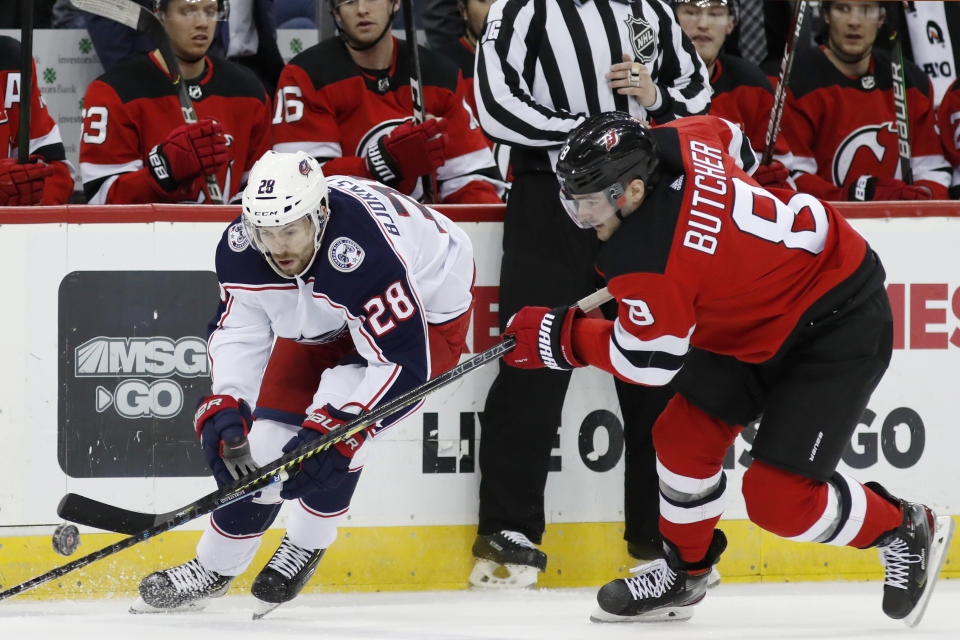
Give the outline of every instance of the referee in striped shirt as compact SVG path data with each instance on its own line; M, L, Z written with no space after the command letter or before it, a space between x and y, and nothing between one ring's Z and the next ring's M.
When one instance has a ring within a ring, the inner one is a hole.
M491 140L511 146L513 182L505 214L500 287L499 318L501 330L522 305L556 306L571 303L597 288L593 262L600 245L595 235L572 224L560 204L554 166L566 135L590 115L618 109L658 124L709 111L710 87L706 67L676 22L672 9L661 0L498 0L491 6L476 55L475 94L480 125ZM547 557L533 545L540 543L545 524L543 493L570 373L550 370L521 371L502 364L485 402L479 456L481 475L478 535L472 551L478 560L469 579L472 585L490 587L530 586L545 567ZM659 493L650 430L672 392L665 388L646 388L617 382L626 439L625 534L631 554L646 558L662 552L658 528ZM492 574L492 563L525 565L507 580Z

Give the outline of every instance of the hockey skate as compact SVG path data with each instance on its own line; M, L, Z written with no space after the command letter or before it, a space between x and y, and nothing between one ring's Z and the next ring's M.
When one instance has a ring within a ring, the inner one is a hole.
M597 596L598 606L589 619L594 622L654 622L687 620L693 616L693 606L705 597L711 568L718 560L726 545L726 539L722 531L716 529L705 559L695 563L684 563L676 550L669 542L665 542L665 556L631 570L637 574L629 578L613 580L602 587Z
M140 598L132 604L130 613L161 613L191 611L200 611L205 607L209 599L224 596L235 576L226 576L208 570L201 565L197 557L186 563L147 575L139 585Z
M473 587L487 589L503 589L526 588L536 585L538 573L546 570L547 555L538 549L524 534L515 531L503 530L493 535L478 535L472 547L472 552L476 559L475 565L469 577L469 584Z
M892 502L900 504L904 516L900 526L882 535L874 544L878 549L881 563L885 568L884 594L882 607L885 614L893 619L902 619L909 627L915 627L922 618L934 588L953 534L955 524L950 516L938 516L925 505L899 500L890 495L883 487L875 483L866 483L869 487Z
M664 553L662 547L662 543L656 545L652 542L640 542L640 543L628 541L627 546L627 550L630 557L637 561L642 565L664 557ZM707 588L711 589L719 585L721 581L721 575L715 565L709 573L707 581Z
M278 548L266 565L255 578L250 591L258 601L253 616L254 621L259 619L282 604L295 598L313 575L320 560L325 553L325 549L308 550L292 543L285 535Z

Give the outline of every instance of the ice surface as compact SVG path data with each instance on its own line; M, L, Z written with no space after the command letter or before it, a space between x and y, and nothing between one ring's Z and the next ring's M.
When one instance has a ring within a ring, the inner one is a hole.
M307 594L256 622L251 622L252 596L237 593L212 602L204 613L133 615L126 612L130 602L120 599L89 601L32 601L14 598L0 603L0 639L5 640L292 640L309 638L313 640L489 640L636 639L697 640L841 640L960 639L960 580L940 580L921 625L913 630L884 616L880 607L882 586L880 582L816 583L723 584L709 592L690 621L652 624L624 623L591 624L587 619L595 603L595 588L490 593L470 591Z

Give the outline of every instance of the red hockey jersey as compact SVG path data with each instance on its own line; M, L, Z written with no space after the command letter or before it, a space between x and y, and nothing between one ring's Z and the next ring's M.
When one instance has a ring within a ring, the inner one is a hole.
M45 105L37 83L36 68L34 62L30 118L30 135L29 152L43 157L53 170L53 175L46 179L40 205L54 205L67 203L74 189L74 182L70 164L66 161L65 152L59 129ZM16 157L18 153L21 88L20 60L21 50L18 40L0 35L0 124L0 157Z
M711 87L713 92L709 114L726 119L740 126L749 139L752 147L760 155L765 147L766 134L774 101L774 91L767 77L759 67L739 57L720 53L710 79ZM788 169L793 170L794 161L784 135L781 133L777 138L774 148L774 158L784 164Z
M307 49L289 62L280 75L274 120L274 149L278 151L304 150L324 164L324 173L372 178L366 167L367 150L404 120L409 120L413 112L409 82L410 54L405 42L394 39L394 57L391 67L383 72L362 69L355 64L340 38L331 38ZM457 68L422 46L419 51L424 106L427 113L448 121L446 160L437 170L438 198L443 203L500 203L504 187L485 137L464 96L462 76ZM418 183L412 196L420 198L423 190Z
M86 196L91 204L120 204L162 202L205 202L207 197L203 191L204 180L201 176L170 193L160 190L143 161L152 148L165 140L170 131L185 123L175 87L154 56L156 52L136 57L101 76L88 87L84 100L84 125L80 149L80 167ZM271 147L270 103L263 86L251 71L235 63L207 57L205 71L199 78L185 81L198 118L213 118L222 124L231 152L231 160L216 176L226 202L238 198L249 170L257 159Z
M901 180L892 74L889 54L874 49L869 72L859 78L847 77L828 60L821 47L798 52L791 77L784 121L784 134L803 171L793 176L800 190L828 199L845 199L850 186L862 175ZM914 184L929 188L936 199L946 198L950 175L935 129L935 119L930 82L926 75L908 61L905 66L909 126Z
M574 353L587 363L604 369L629 382L652 385L667 384L681 366L690 346L756 363L773 358L808 309L854 275L867 256L867 243L832 207L807 194L764 190L747 175L757 161L754 154L744 152L745 141L736 126L712 116L684 118L653 129L662 171L660 179L638 210L629 215L601 249L597 264L619 306L616 321L581 319L574 323Z
M960 199L960 81L955 81L944 95L938 110L938 123L944 152L953 169L951 192L951 198Z

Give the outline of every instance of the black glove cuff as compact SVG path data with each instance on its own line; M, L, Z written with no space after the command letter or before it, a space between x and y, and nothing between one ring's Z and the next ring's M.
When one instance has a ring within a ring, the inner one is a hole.
M371 147L368 151L366 162L367 168L371 175L378 181L391 187L396 187L402 180L402 174L385 148L384 142L384 138L381 138L376 146Z
M848 201L857 201L861 202L873 200L876 186L876 178L868 175L862 175L850 187L848 193Z
M538 346L541 358L548 368L559 370L572 370L576 366L564 357L563 344L563 331L567 313L572 312L568 306L554 308L545 316L540 328L538 339Z
M177 188L178 183L173 177L169 162L162 149L162 145L158 144L152 148L148 154L148 169L155 182L166 192L172 192Z

